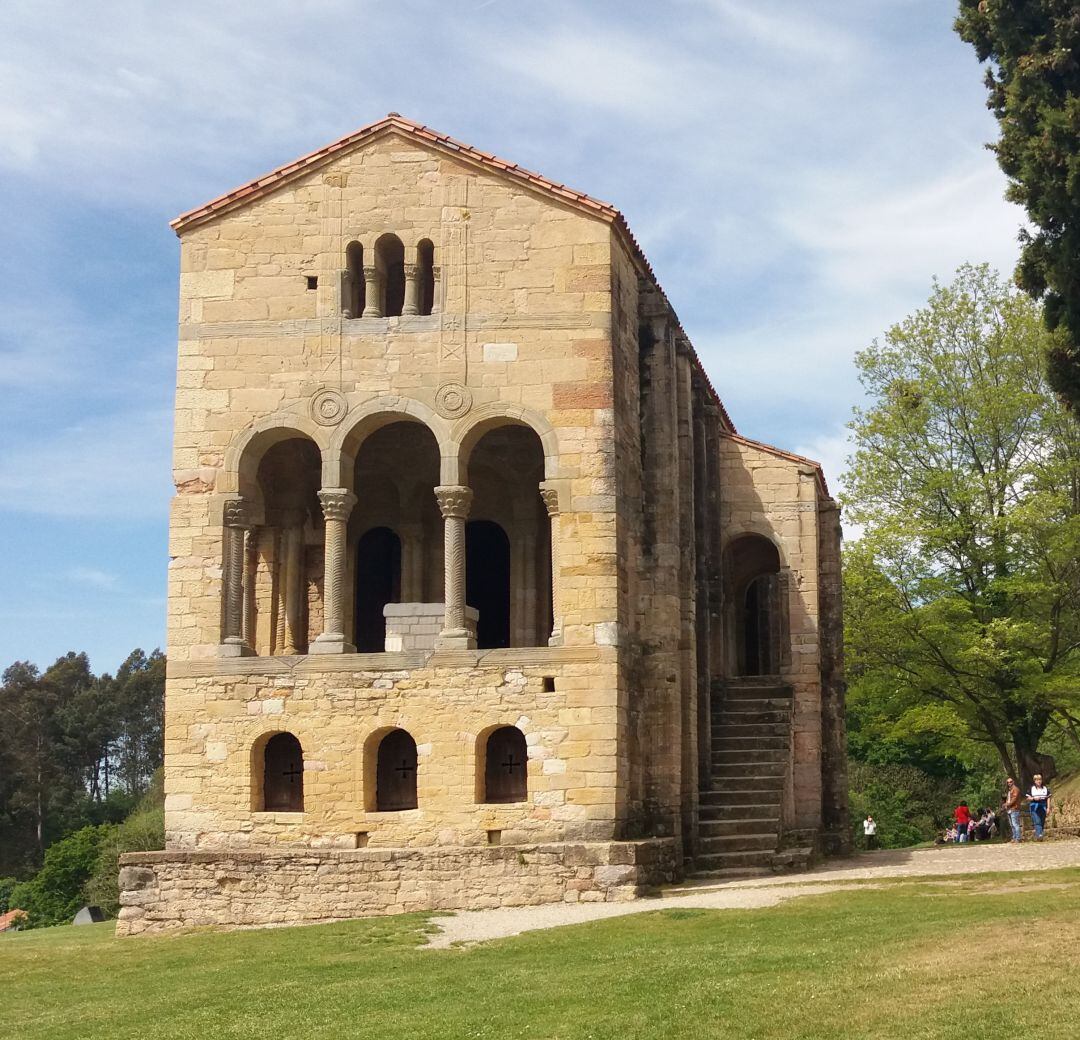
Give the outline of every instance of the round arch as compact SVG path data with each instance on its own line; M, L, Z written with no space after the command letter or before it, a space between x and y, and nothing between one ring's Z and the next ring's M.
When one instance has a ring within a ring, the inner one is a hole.
M468 461L475 446L484 435L494 429L508 425L522 426L531 429L541 441L544 457L544 479L552 479L558 476L560 454L557 434L553 426L540 414L521 406L500 402L492 402L476 408L467 416L458 421L450 431L451 440L456 447L457 482L468 484Z
M440 466L444 482L455 483L445 479L448 460L456 458L449 430L445 421L429 407L414 399L393 395L387 395L370 400L350 411L345 422L337 427L323 456L323 486L342 487L352 490L353 472L357 453L365 440L380 428L398 422L412 422L425 426L435 438L440 454Z
M324 459L328 445L327 430L308 418L297 414L289 413L273 416L249 427L236 436L226 451L223 468L217 482L218 492L253 494L258 497L256 477L260 460L267 451L276 444L292 438L303 438L312 441Z

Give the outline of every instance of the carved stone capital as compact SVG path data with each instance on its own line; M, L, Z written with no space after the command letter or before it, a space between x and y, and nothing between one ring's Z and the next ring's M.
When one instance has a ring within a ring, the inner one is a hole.
M466 486L452 485L443 485L435 487L434 491L443 519L457 518L466 519L469 513L473 496L472 490Z
M559 493L557 488L541 483L540 488L540 494L542 498L549 517L554 517L559 515Z
M378 278L378 268L373 265L365 265L363 268L363 274L366 282L375 282Z
M223 522L226 527L247 529L250 525L247 504L243 498L239 497L226 499L224 504L223 517Z
M343 488L330 488L319 490L318 495L326 521L347 521L357 501L357 496L352 492Z
M417 280L420 270L420 266L415 263L404 263L404 273L406 280Z

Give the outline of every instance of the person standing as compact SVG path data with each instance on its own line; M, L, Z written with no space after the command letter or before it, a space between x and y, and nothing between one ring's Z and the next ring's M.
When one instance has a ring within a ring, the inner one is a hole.
M864 832L864 842L866 850L870 850L877 847L877 841L876 832L877 828L876 823L872 816L868 814L863 824Z
M958 807L954 810L954 816L957 826L957 841L965 844L968 840L969 829L971 822L971 817L969 808L966 802L961 802Z
M1021 820L1021 807L1022 797L1020 789L1012 777L1008 777L1006 795L1003 805L1008 817L1012 835L1011 839L1012 843L1020 843L1022 835Z
M1029 809L1035 833L1036 840L1041 840L1044 836L1046 818L1051 807L1052 796L1050 790L1043 784L1043 778L1041 774L1034 774L1033 783L1028 795Z

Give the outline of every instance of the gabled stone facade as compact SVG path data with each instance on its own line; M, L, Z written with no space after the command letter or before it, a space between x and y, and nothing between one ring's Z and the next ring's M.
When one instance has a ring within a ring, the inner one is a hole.
M170 553L166 759L166 851L126 857L121 934L206 923L241 926L423 908L622 898L700 868L735 869L778 863L785 847L840 847L846 834L838 514L817 464L739 437L623 218L611 207L393 115L173 222L181 241L180 322ZM719 818L740 788L746 826ZM775 796L754 800L758 773Z

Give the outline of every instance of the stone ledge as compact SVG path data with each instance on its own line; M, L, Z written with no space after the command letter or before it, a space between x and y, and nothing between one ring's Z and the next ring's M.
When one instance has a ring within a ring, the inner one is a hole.
M198 678L225 675L273 675L321 673L402 671L433 667L452 667L467 668L513 666L557 667L561 664L595 662L606 656L615 659L615 648L590 646L502 648L493 650L457 650L368 653L350 653L335 655L256 656L229 658L202 658L187 660L170 660L167 665L168 678Z

